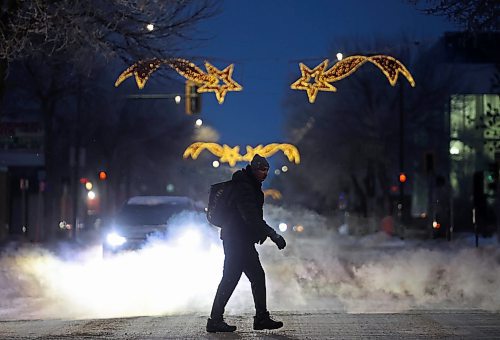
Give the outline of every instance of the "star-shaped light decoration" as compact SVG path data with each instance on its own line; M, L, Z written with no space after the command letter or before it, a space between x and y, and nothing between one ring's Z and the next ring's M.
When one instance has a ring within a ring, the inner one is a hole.
M231 64L221 71L214 66L208 62L205 62L205 66L207 70L209 76L211 76L211 80L204 82L201 87L199 87L197 91L200 93L207 92L215 92L216 97L219 104L222 104L228 91L242 91L242 86L232 79L234 64Z
M162 59L149 59L151 60L140 61L134 64L121 73L115 83L115 87L119 86L124 80L134 75L137 85L139 89L143 89L148 79L151 75L154 72L160 67L162 63Z
M318 90L329 91L337 91L330 83L340 80L352 74L360 67L367 62L374 64L382 71L389 81L390 85L394 86L397 80L399 74L402 74L408 81L413 88L415 86L415 82L411 74L401 62L391 56L383 55L367 56L358 55L354 56L350 56L339 61L333 65L330 69L326 70L328 59L312 70L303 64L299 63L302 75L303 76L291 85L292 89L306 90L309 98L309 102L314 103ZM314 77L315 83L310 83L310 79Z
M390 82L391 86L395 86L399 73L401 73L408 81L412 87L415 87L415 82L411 74L401 62L394 58L390 56L382 55L375 55L367 58L370 62L377 66L384 74Z
M240 148L239 146L231 147L227 145L221 145L209 142L196 142L187 147L182 157L185 159L191 156L193 159L197 159L201 152L206 149L219 158L221 163L227 162L231 167L235 166L237 162L246 161L250 161L256 153L264 157L269 157L279 151L282 151L288 159L296 164L300 164L300 153L294 145L285 143L281 144L275 143L269 144L265 146L259 145L254 148L250 146L246 146L247 153L243 156L239 154Z
M239 149L240 150L239 146L236 146L232 148L225 144L223 146L223 154L220 158L220 162L222 163L226 162L232 167L234 167L239 160L240 162L241 156L239 153Z
M328 64L328 58L312 70L302 63L299 64L301 72L301 77L291 85L292 89L302 90L306 90L310 103L314 103L319 90L320 91L336 91L335 87L327 82L325 76L325 70ZM311 82L312 79L315 82Z
M221 105L224 102L225 96L229 91L242 91L242 86L232 79L234 64L231 64L222 71L218 69L208 62L204 62L208 73L205 73L193 63L187 60L179 58L165 59L155 59L157 58L144 61L140 61L134 64L121 73L115 83L116 88L127 78L134 75L139 89L143 89L148 79L154 71L155 71L164 63L172 68L179 74L188 80L190 80L200 85L197 91L198 93L209 92L215 92L217 100Z

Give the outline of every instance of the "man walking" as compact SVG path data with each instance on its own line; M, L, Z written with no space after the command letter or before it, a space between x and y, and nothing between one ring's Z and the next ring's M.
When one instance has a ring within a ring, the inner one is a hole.
M263 218L263 211L264 195L261 188L262 182L266 179L269 169L269 164L265 158L256 154L249 165L233 174L232 179L234 186L231 199L233 210L226 223L222 226L221 235L225 256L223 272L223 276L218 287L206 328L207 332L232 332L236 330L236 326L228 325L223 318L224 309L243 272L250 281L256 312L253 325L254 330L275 329L282 327L282 322L271 319L266 305L266 293L265 274L259 259L259 255L255 248L255 243L262 243L269 237L281 251L286 245L285 239L266 223Z

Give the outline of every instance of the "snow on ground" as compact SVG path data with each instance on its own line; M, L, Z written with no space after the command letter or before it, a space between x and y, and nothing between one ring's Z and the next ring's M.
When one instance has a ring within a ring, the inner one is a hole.
M470 235L448 242L441 240L401 240L382 233L376 233L363 237L344 236L329 228L323 217L298 209L292 211L281 208L273 208L265 213L269 224L275 226L284 218L314 229L301 233L291 232L291 226L284 233L289 246L280 252L270 240L258 248L267 275L269 310L282 311L329 311L382 313L421 309L481 309L500 311L500 248L495 239L481 239L479 248L474 248L474 240ZM103 259L100 246L96 245L78 251L67 246L65 251L46 250L38 246L27 246L16 249L3 249L0 258L0 319L93 318L194 313L208 314L222 272L223 252L216 232L206 224L202 215L171 221L171 232L168 238L151 240L149 246L142 250ZM227 307L228 314L254 311L250 283L243 276Z

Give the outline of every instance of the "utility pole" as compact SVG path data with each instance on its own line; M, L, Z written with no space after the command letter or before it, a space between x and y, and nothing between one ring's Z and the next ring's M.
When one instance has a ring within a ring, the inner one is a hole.
M404 131L404 88L403 90L404 83L400 81L399 88L399 174L405 174L404 167L404 140L405 136ZM406 208L404 205L404 189L407 177L405 176L404 180L399 179L399 198L397 207L398 211L398 217L401 235L399 236L404 239L405 233L404 226L403 222L404 212Z
M82 91L81 78L78 78L78 84L76 116L74 128L74 145L71 149L70 154L70 165L73 166L72 177L72 188L73 186L72 195L73 225L71 231L71 238L76 242L78 224L79 222L79 201L81 198L81 194L79 178L80 174L79 168L83 166L84 154L80 149L80 132L81 110Z

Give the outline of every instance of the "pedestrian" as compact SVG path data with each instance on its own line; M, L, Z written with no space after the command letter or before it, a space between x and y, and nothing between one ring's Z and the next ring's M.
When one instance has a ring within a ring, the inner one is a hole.
M224 309L238 283L242 273L246 275L250 282L256 311L253 324L253 330L274 329L282 327L283 323L272 319L267 308L265 274L260 261L258 252L255 247L256 243L262 244L269 237L277 246L280 250L285 248L286 244L284 238L268 225L263 218L263 211L264 195L261 188L262 182L266 179L269 169L269 162L263 157L256 154L249 165L233 174L232 210L226 224L222 225L221 236L225 257L224 262L223 275L217 290L206 328L207 332L232 332L236 331L236 326L229 325L223 320Z

